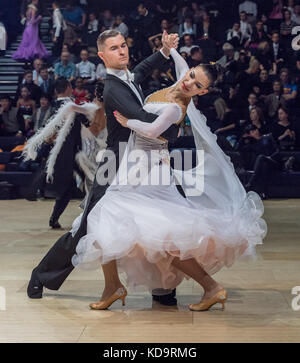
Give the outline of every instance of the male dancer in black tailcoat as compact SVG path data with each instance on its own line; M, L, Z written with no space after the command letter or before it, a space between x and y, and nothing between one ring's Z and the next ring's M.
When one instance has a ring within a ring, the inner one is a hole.
M160 68L167 60L170 54L170 46L168 42L168 37L164 33L162 50L152 55L136 66L132 73L128 71L127 66L129 61L127 44L122 34L114 30L109 30L99 34L98 43L99 52L106 55L107 78L105 82L104 93L104 102L107 120L107 127L108 133L106 153L110 155L112 151L115 156L115 172L119 166L119 143L127 142L131 131L127 128L123 128L116 120L113 114L115 110L129 118L151 123L159 116L146 112L143 108L144 97L139 85L148 76L152 73L153 69ZM80 227L74 236L69 232L63 235L53 246L32 273L27 291L29 298L42 298L43 287L57 291L74 268L71 261L76 249L79 239L86 234L87 220L87 215L104 194L110 183L98 184L97 180L104 179L99 173L108 160L104 153L97 172L93 187L89 195L82 218ZM176 305L175 290L166 292L165 296L161 291L159 296L153 295L154 300L166 305ZM178 125L173 125L160 136L171 142L175 142L179 129Z

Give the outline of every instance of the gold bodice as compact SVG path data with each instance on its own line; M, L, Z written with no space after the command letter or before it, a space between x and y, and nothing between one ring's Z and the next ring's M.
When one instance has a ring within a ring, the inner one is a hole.
M168 87L155 92L149 96L146 100L146 104L149 103L175 103L181 108L182 112L182 116L181 119L175 124L179 125L185 117L186 113L186 108L182 105L179 104L174 101L170 100L167 96L167 92L169 91L170 87Z

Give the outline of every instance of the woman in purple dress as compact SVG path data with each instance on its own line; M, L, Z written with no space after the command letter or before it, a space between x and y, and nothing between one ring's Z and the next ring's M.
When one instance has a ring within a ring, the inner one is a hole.
M50 54L45 47L39 38L39 27L38 25L42 17L37 15L37 10L38 0L32 0L31 4L28 6L26 14L26 27L24 31L22 40L18 49L12 56L15 59L20 59L31 60L35 58L46 58L50 56Z

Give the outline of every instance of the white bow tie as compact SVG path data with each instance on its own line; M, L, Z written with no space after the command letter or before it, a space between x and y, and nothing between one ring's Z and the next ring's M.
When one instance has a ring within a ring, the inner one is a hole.
M126 82L134 82L134 74L132 73L128 70L127 71L123 71L125 72L120 76L120 80L121 79Z

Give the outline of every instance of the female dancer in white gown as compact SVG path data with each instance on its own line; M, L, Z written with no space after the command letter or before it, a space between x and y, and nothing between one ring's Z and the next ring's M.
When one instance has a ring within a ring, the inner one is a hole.
M87 234L81 238L72 261L74 266L89 269L97 268L101 265L111 263L116 265L109 277L105 275L106 283L105 290L99 302L89 305L93 309L105 309L118 299L124 300L127 293L118 276L117 267L126 273L128 284L134 287L141 285L151 289L158 288L173 289L185 278L192 278L202 286L205 292L200 304L190 304L189 309L198 311L207 309L217 302L224 304L227 297L226 291L210 276L224 266L230 267L238 257L255 256L255 245L261 244L266 232L266 224L261 217L263 213L263 203L255 192L246 193L237 176L229 159L217 145L215 136L206 125L206 118L194 107L191 97L196 94L204 95L216 77L214 65L201 65L190 70L182 57L172 48L171 53L176 65L177 82L174 86L159 91L149 96L144 107L146 111L158 114L158 118L151 124L144 123L138 120L129 120L115 111L115 116L121 124L134 130L131 134L126 151L115 180L88 215ZM171 124L181 122L186 112L191 122L196 145L200 155L195 168L181 173L170 168L169 155L166 142L159 137ZM171 175L169 184L161 182L156 185L147 185L149 176L154 179L158 174ZM175 179L179 178L186 195L186 199L177 191ZM144 153L132 167L132 156L138 150ZM75 233L80 223L80 215L73 224L72 233ZM197 182L193 189L190 188L192 179ZM136 174L144 176L137 182ZM150 166L147 159L151 154Z

